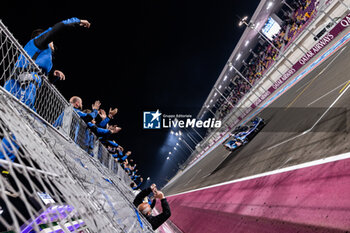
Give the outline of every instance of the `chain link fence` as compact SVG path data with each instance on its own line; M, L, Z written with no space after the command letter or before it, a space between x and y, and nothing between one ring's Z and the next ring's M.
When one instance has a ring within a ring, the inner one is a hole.
M0 152L0 232L153 232L148 222L137 212L132 203L134 196L130 187L131 179L75 112L70 105L27 54L1 21L0 22Z

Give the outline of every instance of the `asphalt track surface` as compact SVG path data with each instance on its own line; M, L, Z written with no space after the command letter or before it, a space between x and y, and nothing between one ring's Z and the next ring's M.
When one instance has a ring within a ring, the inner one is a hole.
M249 143L233 152L229 152L220 145L212 151L190 169L163 189L166 195L172 195L232 180L250 176L336 155L349 151L350 135L349 137L350 123L349 107L350 99L350 58L350 44L346 44L276 100L257 115L265 119L267 125Z

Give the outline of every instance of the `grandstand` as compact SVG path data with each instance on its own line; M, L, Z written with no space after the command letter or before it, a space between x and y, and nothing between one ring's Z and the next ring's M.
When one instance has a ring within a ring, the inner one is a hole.
M284 2L280 4L274 4L274 7L267 7L269 2L262 2L250 20L252 22L258 22L254 26L254 30L248 29L245 31L231 56L232 59L229 59L229 65L220 76L221 83L220 87L224 89L223 94L216 97L216 101L212 101L214 93L218 90L214 88L204 104L202 110L197 116L203 117L206 111L206 106L212 106L211 111L215 112L218 118L223 119L230 111L249 90L252 86L264 76L265 72L271 68L275 61L281 58L280 53L283 53L294 41L297 37L314 17L316 10L316 1L306 1L304 5L298 6L296 9L291 7L288 3ZM261 30L267 32L266 25L259 22L264 22L268 20L273 24L278 26L275 33L271 38L272 44L269 43L257 32ZM283 20L277 15L286 15ZM304 52L305 50L298 47L296 47ZM235 72L232 74L233 68ZM262 8L261 12L259 8ZM219 86L217 83L215 86Z

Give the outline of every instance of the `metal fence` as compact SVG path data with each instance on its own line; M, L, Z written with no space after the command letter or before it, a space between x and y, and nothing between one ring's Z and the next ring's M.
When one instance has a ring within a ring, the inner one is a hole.
M0 20L0 172L0 231L11 232L153 232L149 224L135 209L132 203L134 196L130 187L131 179L91 132L65 99L49 81ZM57 124L58 119L62 120Z

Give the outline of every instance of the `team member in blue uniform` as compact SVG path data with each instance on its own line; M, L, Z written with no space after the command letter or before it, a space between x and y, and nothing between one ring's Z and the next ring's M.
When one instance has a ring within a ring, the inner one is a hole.
M135 190L139 189L143 182L143 178L141 176L139 179L135 179L131 184L132 185L130 185L133 190Z
M0 118L0 126L1 124L0 131L0 159L5 160L10 159L13 163L16 159L16 156L20 148L19 144L15 136ZM2 165L0 165L0 172L1 174L4 170ZM9 136L5 137L5 135L6 134Z
M6 160L6 156L13 162L16 158L16 154L19 148L19 146L17 143L16 138L12 133L10 140L10 142L8 139L4 138L0 139L0 159L2 159Z
M98 111L98 115L96 119L96 125L101 128L107 128L108 124L114 117L117 114L118 110L117 108L111 109L113 108L110 108L108 116L105 111L106 110L101 109Z
M86 123L90 122L97 117L99 109L101 105L100 101L98 99L92 106L92 111L88 113L82 111L83 105L82 99L81 98L77 96L72 96L69 101L71 105L72 105L74 110Z
M125 153L126 154L121 157L119 157L117 158L118 162L122 163L128 160L126 159L131 155L131 151L129 151Z
M116 147L116 152L112 154L112 157L115 158L116 163L117 162L119 162L118 159L123 157L124 155L123 150L124 152L123 146L122 148L119 144L117 148Z
M73 108L73 109L80 117L85 123L90 122L94 119L95 119L98 114L98 110L99 110L101 104L99 100L96 100L94 104L92 106L92 111L90 112L86 112L82 111L83 103L81 98L77 96L72 96L69 101ZM61 126L62 122L61 123L62 119L61 119L64 115L64 113L62 113L59 117L54 124L55 127L60 126Z
M70 19L64 20L56 24L45 31L39 29L34 31L31 40L25 45L24 49L31 59L35 62L45 75L49 74L53 66L52 57L54 50L54 46L53 42L59 33L68 27L79 25L88 28L90 27L90 23L86 20L81 20L77 18L72 18ZM16 97L35 111L34 107L36 96L36 90L41 87L42 83L41 77L34 70L27 58L21 53L15 65L14 74L16 77L7 81L4 86L6 90L13 94ZM59 70L55 70L53 74L63 80L65 79L65 75Z

